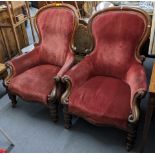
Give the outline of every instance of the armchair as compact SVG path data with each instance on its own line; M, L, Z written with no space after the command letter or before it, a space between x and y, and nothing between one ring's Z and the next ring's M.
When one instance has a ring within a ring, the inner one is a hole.
M88 26L89 32L93 37L95 45L91 54L87 56L78 64L73 67L68 71L65 74L62 78L62 82L66 85L66 89L61 98L61 102L64 107L64 119L66 128L71 128L71 119L72 114L79 116L96 125L108 125L116 127L126 131L127 133L127 140L126 147L128 151L133 147L134 141L136 134L136 130L139 118L139 105L140 99L144 96L147 89L145 72L142 64L143 56L140 55L140 48L149 36L150 28L150 20L148 15L142 10L123 7L112 7L96 13L90 20Z
M74 61L74 55L71 47L73 40L74 32L78 24L78 16L76 12L75 8L70 5L66 4L50 4L40 9L36 15L35 19L36 29L39 34L40 39L38 44L36 44L34 49L30 52L17 57L6 63L7 68L10 69L10 74L9 72L4 82L8 92L9 97L12 101L12 105L14 108L17 102L16 99L16 95L17 95L28 101L36 101L48 107L50 111L51 117L53 121L57 121L58 117L58 104L60 96L61 90L59 89L59 85L60 77L73 65Z

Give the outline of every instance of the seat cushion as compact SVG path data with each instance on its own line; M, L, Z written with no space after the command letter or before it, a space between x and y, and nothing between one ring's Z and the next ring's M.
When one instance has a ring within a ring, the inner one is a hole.
M128 116L129 116L131 110L130 105L130 99L131 93L129 85L122 81L118 79L110 77L101 76L97 76L90 79L85 83L78 88L74 89L71 94L69 98L69 112L77 115L84 118L90 122L94 124L101 125L105 124L115 126L121 128L126 129L127 125Z
M9 90L13 93L18 95L22 97L23 99L32 101L36 101L47 104L47 97L50 93L52 90L54 85L54 81L53 77L56 76L57 72L61 69L59 67L51 65L39 65L41 66L34 67L11 79L9 86Z

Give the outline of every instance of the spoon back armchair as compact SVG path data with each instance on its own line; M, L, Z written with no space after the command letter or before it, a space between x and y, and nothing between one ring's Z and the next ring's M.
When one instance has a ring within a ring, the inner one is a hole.
M133 146L136 134L136 130L139 118L139 104L140 100L144 95L147 89L145 72L142 64L143 58L140 54L140 49L144 42L148 39L150 30L150 20L148 15L142 10L123 7L111 7L113 8L106 9L95 14L89 21L88 28L94 40L94 47L90 55L86 56L81 62L73 67L63 76L62 81L67 87L67 88L61 98L61 102L64 106L64 119L66 128L71 128L71 122L72 114L79 116L96 125L110 125L127 131L127 140L126 147L129 151Z
M59 96L61 92L58 85L61 76L73 65L74 61L74 55L71 47L73 40L74 32L78 24L78 16L76 12L75 8L70 5L64 4L50 4L40 9L37 13L35 17L36 29L39 35L39 43L35 45L35 48L30 52L17 57L6 63L7 68L10 69L10 73L8 75L5 80L5 85L7 89L10 98L12 102L12 105L14 108L17 102L16 99L16 95L17 95L28 101L36 101L48 107L50 111L51 115L53 121L57 121L58 117L58 106L57 102L59 101Z

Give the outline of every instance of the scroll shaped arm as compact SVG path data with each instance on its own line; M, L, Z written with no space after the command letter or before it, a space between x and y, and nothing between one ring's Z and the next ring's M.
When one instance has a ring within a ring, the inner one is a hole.
M89 58L90 57L85 57L85 59L73 67L61 78L63 84L64 83L66 87L66 89L61 98L61 103L64 104L68 104L68 99L70 95L71 91L72 88L72 90L78 88L80 86L92 76L93 66Z
M58 98L60 98L61 93L59 92L61 91L60 86L61 80L59 76L56 76L55 78L54 76L55 84L51 92L48 96L48 103L51 104L55 103Z
M12 72L13 76L15 76L35 66L38 64L39 64L39 47L36 47L36 48L31 51L31 52L18 56L11 60L6 63L6 64L10 69L10 67L12 68Z
M48 94L48 102L50 103L54 103L58 97L59 99L61 95L62 88L60 89L61 78L74 64L74 54L70 52L69 53L67 56L65 63L57 74L54 78L55 81L55 85L50 94L49 96Z
M7 71L5 78L3 79L3 83L6 88L9 84L10 82L10 80L13 76L13 67L11 65L7 64L5 64L6 68L6 73Z
M132 112L128 119L128 121L132 123L138 121L139 117L139 112L138 103L142 97L146 94L147 88L146 76L145 71L142 65L138 63L134 63L129 69L126 75L125 81L127 82L130 87L131 91L131 101L130 101Z

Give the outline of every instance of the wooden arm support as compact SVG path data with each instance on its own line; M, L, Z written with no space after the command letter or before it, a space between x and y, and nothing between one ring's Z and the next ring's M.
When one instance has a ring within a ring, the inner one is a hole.
M48 103L50 104L56 102L57 98L60 98L58 97L60 93L59 90L59 85L61 81L61 78L59 76L55 76L57 77L54 77L55 83L55 85L50 95L48 95Z
M4 86L6 86L7 87L9 83L11 78L12 78L13 74L13 67L12 66L8 64L4 64L5 66L5 75L3 79L4 81Z
M71 91L72 85L70 79L66 77L62 77L64 78L61 78L62 83L66 86L66 89L61 98L61 103L65 105L69 104L68 103L68 99Z
M139 107L141 99L146 95L146 92L142 90L140 91L139 91L135 94L132 105L133 105L132 108L132 113L129 115L128 120L130 123L135 123L139 120L140 114Z

